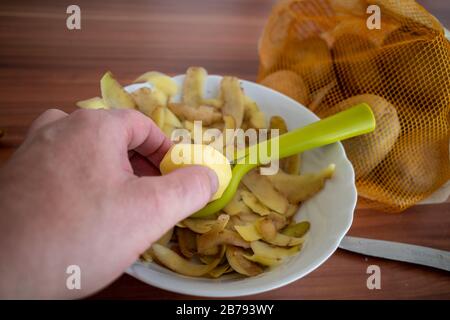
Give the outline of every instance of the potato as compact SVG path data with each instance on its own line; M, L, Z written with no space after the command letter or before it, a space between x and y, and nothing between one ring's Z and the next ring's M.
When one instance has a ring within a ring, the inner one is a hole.
M380 62L384 75L385 86L389 89L390 94L397 99L399 107L413 107L419 110L431 109L431 101L439 108L446 108L450 102L450 97L448 93L448 83L450 83L450 71L448 65L446 66L444 62L450 59L449 49L436 45L437 33L433 30L424 27L420 28L416 26L414 28L402 27L392 32L385 40L383 49L384 57Z
M108 109L108 108L102 98L98 97L93 97L95 98L85 99L87 100L78 101L76 104L78 107L86 109Z
M373 92L379 89L382 83L382 79L377 66L377 55L376 46L368 36L364 36L353 34L344 34L336 38L332 50L338 82L342 90L355 94L369 92Z
M263 272L263 270L261 267L245 258L244 257L245 251L239 248L231 246L227 246L226 253L227 260L231 267L237 272L244 275L249 276L254 276L259 274Z
M134 82L135 83L143 82L147 82L153 85L157 89L162 92L167 96L172 96L176 95L178 91L178 87L175 81L170 77L162 73L154 71L150 71L143 74L137 78Z
M317 90L334 79L333 64L330 50L325 40L317 36L314 36L303 40L291 40L286 44L284 56L282 57L293 67L289 68L299 74L308 86L310 92Z
M436 137L432 138L425 127L423 132L418 131L404 134L398 140L394 147L384 160L373 170L384 173L380 176L371 178L367 184L362 184L358 189L358 193L365 198L381 201L399 210L408 206L413 199L414 203L423 199L442 185L448 180L449 172L449 156L448 137L447 143L443 145Z
M386 36L392 31L399 27L398 23L393 22L388 20L384 17L382 19L382 29L373 29L369 30L367 27L367 19L359 17L355 18L349 17L342 20L331 30L320 36L327 42L329 47L333 47L336 39L340 37L345 35L349 35L353 34L362 37L369 37L372 42L378 47L381 46Z
M195 144L177 144L172 146L162 160L160 164L160 170L163 175L167 174L177 169L192 165L202 165L207 167L215 172L218 178L218 189L211 199L211 201L220 198L230 182L232 175L231 167L227 158L221 153L212 147L207 145Z
M223 115L228 115L233 117L234 121L235 128L240 128L242 124L244 116L244 95L242 90L240 86L239 79L235 77L226 76L222 78L221 85L221 95L224 102L222 109Z
M273 210L279 213L285 213L288 207L288 203L287 199L278 192L269 181L266 176L262 176L258 174L255 170L253 170L246 174L242 180L244 184L256 197L260 202L268 207Z
M281 70L273 73L264 78L260 83L263 85L273 89L282 93L288 96L306 106L309 102L309 89L307 85L300 75L292 71L286 70Z
M261 66L266 70L272 70L279 62L278 58L282 51L288 31L295 18L291 9L287 6L289 5L286 1L275 3L272 12L272 17L267 22L264 28L263 34L260 39L258 45L258 50Z
M376 122L376 127L374 131L370 133L342 141L346 151L346 155L353 164L357 178L365 176L383 160L393 147L399 137L401 130L399 118L398 119L396 108L384 98L370 94L364 94L349 98L341 102L334 107L328 110L329 114L340 112L360 103L366 102L371 108L374 114Z
M194 263L187 260L181 257L176 253L170 249L158 244L153 244L152 248L156 259L163 264L163 265L176 272L188 276L202 276L208 273L212 270L221 262L223 254L224 249L222 249L221 254L211 263L207 265L203 265Z
M136 105L133 99L128 92L126 92L116 79L113 76L109 71L105 73L100 82L102 97L107 107L112 108L118 108L135 109Z
M182 103L190 107L195 108L200 106L203 100L204 86L207 75L207 71L203 68L199 67L189 67L186 72L186 76L184 81L183 88Z

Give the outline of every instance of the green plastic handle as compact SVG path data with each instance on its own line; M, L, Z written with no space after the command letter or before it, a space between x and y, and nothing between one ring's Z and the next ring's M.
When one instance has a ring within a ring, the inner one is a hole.
M246 150L244 159L236 160L237 163L232 170L232 178L222 197L211 202L206 206L191 216L196 218L205 217L215 213L224 208L232 199L243 176L252 169L277 158L281 159L287 157L300 153L304 151L330 144L353 137L371 132L375 129L375 118L368 104L362 103L351 108L321 120L250 147ZM271 154L267 157L262 157L267 152L259 152L259 150L266 150L270 151L273 143L278 143L278 153ZM256 158L256 161L249 162L250 153Z

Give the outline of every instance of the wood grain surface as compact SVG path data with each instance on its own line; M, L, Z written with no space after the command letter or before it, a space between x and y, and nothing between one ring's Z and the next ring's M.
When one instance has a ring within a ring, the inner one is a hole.
M29 125L40 113L49 108L59 108L68 112L74 111L74 101L99 95L99 79L106 70L112 70L123 83L128 83L144 71L157 70L171 74L183 73L188 66L199 65L216 74L232 74L244 79L255 80L258 66L257 47L258 38L274 0L189 0L75 1L81 7L82 30L70 32L66 27L66 9L73 1L17 1L3 0L0 5L0 128L7 132L0 142L0 163L5 162L23 139ZM326 263L304 278L280 289L246 298L273 299L381 299L450 298L450 276L445 272L398 262L366 257L338 250ZM387 214L359 207L349 235L405 242L450 250L450 201L442 204L416 206L401 214ZM93 299L186 299L194 298L154 288L124 274L108 287L94 295ZM450 27L450 2L446 0L419 1L440 19L445 26ZM368 290L366 268L372 264L380 265L382 275L382 290Z

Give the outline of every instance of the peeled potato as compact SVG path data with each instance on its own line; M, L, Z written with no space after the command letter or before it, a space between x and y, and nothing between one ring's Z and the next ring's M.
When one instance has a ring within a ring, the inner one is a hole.
M393 147L399 137L401 129L399 118L398 119L396 108L384 98L370 94L363 94L346 99L328 110L329 114L340 112L360 103L366 102L371 108L375 117L376 123L376 127L373 132L346 140L342 142L345 148L347 156L352 163L354 167L357 178L365 176L383 160Z
M309 104L309 89L307 85L300 75L292 71L286 70L281 70L273 73L264 78L261 82L261 84L268 87L280 92L305 105Z
M163 175L171 172L177 169L192 165L200 165L205 166L214 171L218 178L218 188L215 194L212 196L211 201L220 198L230 182L232 175L231 167L227 158L221 153L212 147L207 145L195 144L177 144L172 146L164 157L160 164L160 170Z
M117 80L113 77L112 73L108 71L109 72L105 73L100 82L102 97L107 107L112 108L120 108L135 109L135 103L133 99L129 93L124 90Z

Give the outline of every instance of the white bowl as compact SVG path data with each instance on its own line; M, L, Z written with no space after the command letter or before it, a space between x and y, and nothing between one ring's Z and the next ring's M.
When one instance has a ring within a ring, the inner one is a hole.
M338 247L339 243L350 228L357 199L357 193L354 181L354 172L351 164L346 157L344 149L339 142L331 145L305 152L302 159L301 172L307 172L318 171L333 162L336 166L336 173L334 177L326 182L325 188L309 200L302 204L299 211L295 216L295 221L308 220L312 224L301 252L284 263L255 277L227 276L217 279L196 278L180 275L153 263L147 264L136 262L127 270L128 274L148 284L171 291L184 294L209 297L233 297L255 294L281 287L301 278L314 270L327 260ZM247 81L241 80L242 87L247 95L257 102L260 108L267 116L280 115L286 120L289 129L297 128L320 119L305 107L289 97L261 85ZM209 75L206 82L206 95L209 99L218 95L221 76ZM184 80L184 75L180 75L173 78L181 87ZM127 91L133 91L142 86L142 84L127 86ZM174 100L181 99L178 95Z

